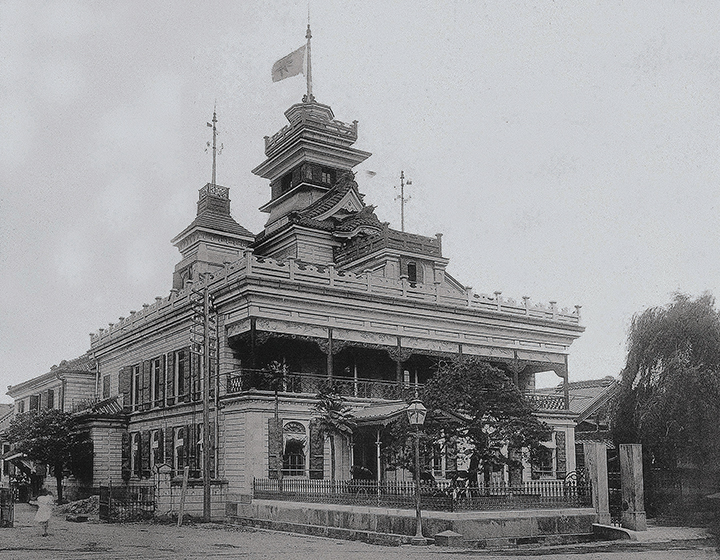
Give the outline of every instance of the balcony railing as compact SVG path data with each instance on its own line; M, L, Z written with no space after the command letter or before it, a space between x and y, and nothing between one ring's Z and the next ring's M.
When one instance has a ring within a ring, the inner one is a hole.
M588 507L591 503L590 483L586 479L560 481L548 481L547 485L536 481L515 486L500 484L470 487L454 485L451 481L435 481L421 484L422 507L429 510L450 511L475 510L499 510L547 508ZM399 481L386 481L348 480L343 481L300 479L253 479L254 499L263 499L315 503L342 504L411 509L415 507L415 487L413 482Z
M289 372L283 380L279 391L284 393L307 394L314 395L331 385L341 396L375 400L409 400L414 394L416 389L421 390L423 385L407 384L389 380L335 376L331 378L325 375L295 372ZM257 369L245 369L227 373L226 394L236 394L254 390L272 391L271 380L268 371ZM565 410L565 400L562 395L551 395L539 393L524 393L524 398L530 402L533 407L539 410Z
M395 381L376 379L340 377L336 376L331 378L325 375L289 372L282 381L280 391L285 393L306 394L316 394L331 385L341 396L367 399L392 400L406 400L414 394L416 385L406 385ZM235 394L252 390L272 390L271 380L267 371L254 369L244 369L240 371L231 372L227 376L227 394Z

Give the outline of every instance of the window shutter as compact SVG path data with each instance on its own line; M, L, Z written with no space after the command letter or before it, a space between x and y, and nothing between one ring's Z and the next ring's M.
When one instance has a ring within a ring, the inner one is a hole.
M47 394L44 390L43 392L39 394L39 408L42 410L47 409Z
M110 389L111 391L110 384L111 382L110 375L105 375L104 377L103 375L102 386L102 395L103 399L109 398L110 396Z
M141 478L146 478L150 476L150 431L145 431L140 433L140 461L141 473L140 471Z
M191 384L191 375L192 355L190 352L190 348L186 347L184 350L185 356L184 362L183 381L183 394L185 395L184 402L190 402Z
M310 423L310 444L309 448L310 458L310 464L309 466L311 479L324 479L324 447L325 439L323 433L319 428L317 419L313 419Z
M196 469L195 454L195 432L194 425L191 424L186 426L184 434L185 465L190 467L190 477L193 479L194 475L193 471Z
M151 392L150 388L151 374L151 362L146 360L142 362L141 400L140 398L138 403L141 403L141 410L146 410L150 408L149 402L150 404Z
M131 366L120 368L118 376L118 393L123 396L123 403L124 409L129 410L131 409L131 396L132 374Z
M172 406L175 402L174 396L175 396L174 378L175 366L175 356L174 352L167 353L166 370L166 390L167 404Z
M174 428L168 428L165 433L165 462L174 470L175 467L174 462Z
M166 361L166 357L164 354L160 359L160 370L158 374L159 378L156 382L157 390L156 398L158 406L164 406L165 402L165 385L167 376Z
M165 446L163 430L164 429L160 428L157 431L157 438L158 444L157 448L150 451L155 454L154 461L155 469L164 462L164 444Z
M130 434L127 432L122 432L121 439L121 475L123 480L128 481L131 476L130 460L131 450L131 443Z
M191 385L189 386L190 396L190 400L195 401L200 400L200 393L199 384L201 365L201 360L199 355L193 352L190 352L190 359L191 365L190 369L191 373Z
M281 429L282 423L281 419L278 420L277 425L274 417L268 418L268 478L273 479L278 479L278 471L282 466L282 433Z
M29 410L38 410L39 408L39 395L31 395L29 401Z

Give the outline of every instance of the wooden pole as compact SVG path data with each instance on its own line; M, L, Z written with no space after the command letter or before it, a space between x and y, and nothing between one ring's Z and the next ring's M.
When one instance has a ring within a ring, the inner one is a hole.
M178 518L178 522L177 526L179 527L182 525L182 521L184 514L184 508L188 482L189 474L189 466L184 466L183 477L181 493L179 511Z

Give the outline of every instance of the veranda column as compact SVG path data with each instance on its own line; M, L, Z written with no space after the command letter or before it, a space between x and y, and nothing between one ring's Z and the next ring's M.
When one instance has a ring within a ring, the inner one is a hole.
M642 449L641 444L620 444L619 449L622 502L622 515L621 522L623 527L635 531L646 531L647 529L644 501Z
M583 442L585 461L589 474L592 487L592 496L593 504L598 516L598 523L608 525L611 521L609 506L608 473L607 468L607 451L604 443L590 442Z

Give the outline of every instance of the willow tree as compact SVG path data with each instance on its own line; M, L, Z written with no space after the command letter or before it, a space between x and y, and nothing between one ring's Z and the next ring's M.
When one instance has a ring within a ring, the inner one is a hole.
M716 465L720 459L720 330L720 320L713 295L706 293L696 298L683 294L676 294L668 305L650 308L634 316L629 330L627 360L622 375L620 391L612 424L613 436L618 443L641 443L655 466L667 469L674 469L681 463L690 462L701 468Z

